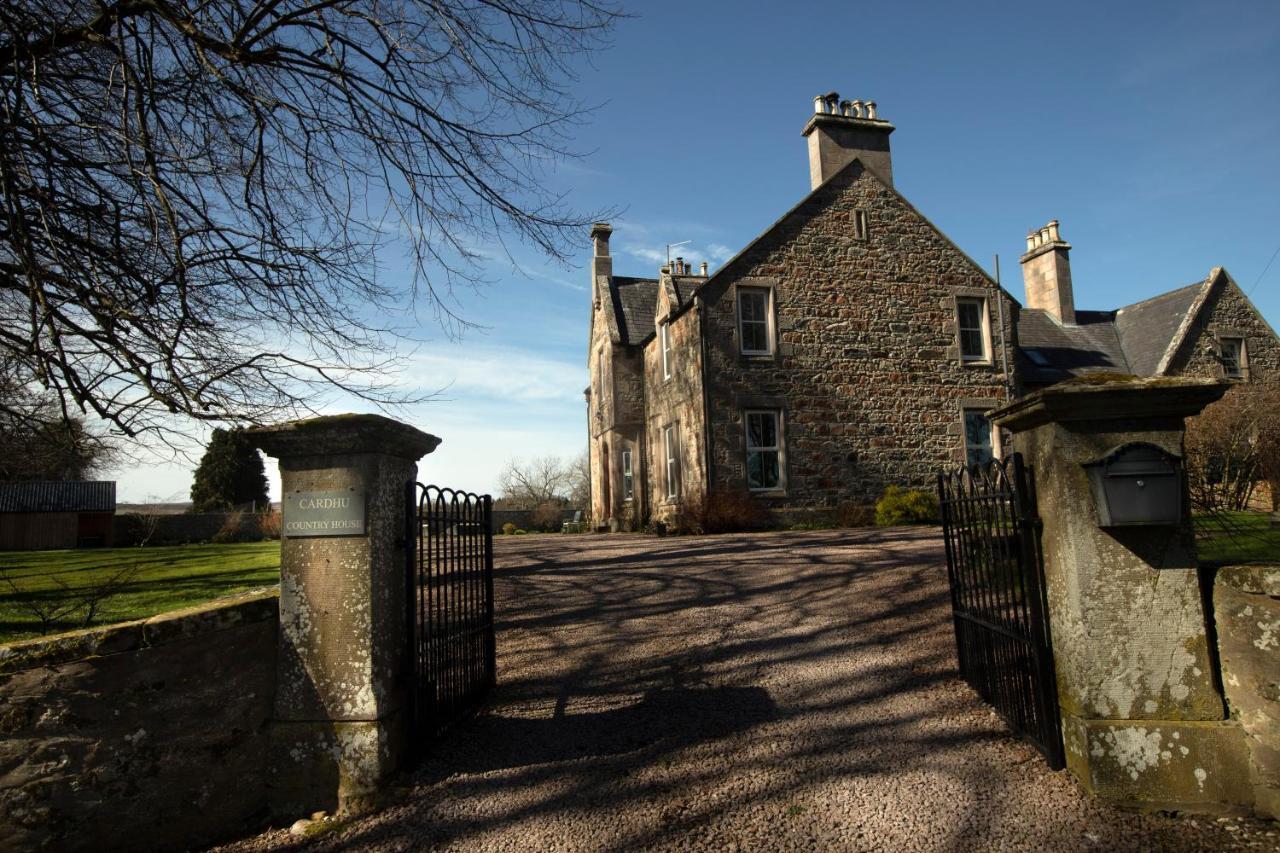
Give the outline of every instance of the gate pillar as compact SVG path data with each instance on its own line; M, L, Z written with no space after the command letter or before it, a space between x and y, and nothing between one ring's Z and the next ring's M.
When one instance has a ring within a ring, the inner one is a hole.
M416 460L435 449L441 439L379 415L341 415L308 419L248 431L255 445L280 461L282 505L280 624L273 726L271 794L273 813L284 817L308 815L318 809L347 814L369 808L387 777L397 769L407 747L405 708L408 671L406 608L405 484L416 478Z
M1142 442L1148 458L1182 457L1185 419L1220 397L1229 385L1212 380L1118 379L1063 384L1034 392L992 413L996 424L1014 433L1013 444L1031 469L1040 512L1047 598L1067 766L1082 785L1103 799L1138 807L1212 811L1251 803L1247 754L1240 729L1226 718L1215 654L1209 644L1206 589L1202 588L1183 470L1164 478L1180 487L1172 524L1116 526L1113 516L1099 513L1087 464L1113 457L1117 448ZM1157 476L1138 484L1139 475L1130 482L1130 499L1110 509L1122 512L1149 498Z

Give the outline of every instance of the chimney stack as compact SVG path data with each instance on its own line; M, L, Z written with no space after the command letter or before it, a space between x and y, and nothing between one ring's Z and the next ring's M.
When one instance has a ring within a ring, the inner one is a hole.
M1052 315L1060 324L1075 325L1076 319L1068 253L1071 248L1070 244L1061 239L1058 220L1053 220L1042 228L1029 232L1027 236L1027 252L1020 258L1028 308L1043 310Z
M851 100L841 101L837 91L814 97L814 113L801 134L807 138L810 164L811 189L815 189L856 157L891 187L893 183L889 136L895 128L891 123L877 117L875 101Z
M612 261L609 250L609 241L613 228L607 223L598 222L593 224L590 235L593 245L593 255L591 263L591 270L593 301L597 308L601 303L602 295L608 290L608 281L612 275ZM605 280L602 284L600 280L602 276Z

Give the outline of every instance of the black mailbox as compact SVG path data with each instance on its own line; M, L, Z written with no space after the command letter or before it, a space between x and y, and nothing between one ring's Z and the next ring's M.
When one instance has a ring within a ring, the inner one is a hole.
M1100 526L1105 528L1140 525L1176 525L1182 522L1182 475L1179 457L1149 443L1130 443L1116 448L1104 457L1084 466L1090 479Z

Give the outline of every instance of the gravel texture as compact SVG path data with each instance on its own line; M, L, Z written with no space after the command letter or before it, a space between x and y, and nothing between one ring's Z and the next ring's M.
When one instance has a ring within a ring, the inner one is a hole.
M1280 825L1255 820L1147 815L1117 810L1089 799L1065 772L1051 773L1035 750L1016 738L957 676L941 541L931 529L905 528L662 539L638 535L500 537L496 544L499 684L484 712L459 726L402 785L389 808L303 841L282 829L233 845L231 849L313 847L318 849L621 850L635 848L921 850L1185 850L1280 849Z

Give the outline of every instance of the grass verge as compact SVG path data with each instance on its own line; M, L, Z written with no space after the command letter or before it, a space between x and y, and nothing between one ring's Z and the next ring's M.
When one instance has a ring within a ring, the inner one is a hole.
M1197 515L1194 519L1197 532L1197 549L1200 562L1210 566L1258 563L1280 563L1280 527L1273 526L1271 514L1250 512L1223 512L1210 515Z
M208 544L159 547L47 551L0 552L0 643L84 627L91 599L98 597L91 624L98 625L144 618L279 581L279 542L254 543Z

